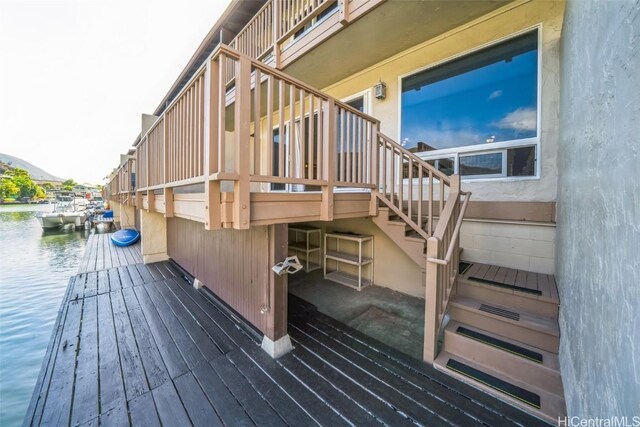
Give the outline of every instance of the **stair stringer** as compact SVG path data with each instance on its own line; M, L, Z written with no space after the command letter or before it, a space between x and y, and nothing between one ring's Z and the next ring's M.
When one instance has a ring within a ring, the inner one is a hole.
M426 264L426 260L424 252L425 242L423 238L409 237L406 236L406 223L403 221L393 221L389 220L390 209L387 207L379 207L377 216L372 217L372 221L410 258L424 271Z

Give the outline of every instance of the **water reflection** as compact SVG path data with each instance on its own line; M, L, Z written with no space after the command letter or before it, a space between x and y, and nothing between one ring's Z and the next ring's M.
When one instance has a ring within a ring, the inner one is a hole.
M12 426L21 424L38 375L58 310L70 276L76 273L89 231L58 230L44 232L35 216L38 211L52 211L53 205L23 205L19 206L0 206L0 426Z

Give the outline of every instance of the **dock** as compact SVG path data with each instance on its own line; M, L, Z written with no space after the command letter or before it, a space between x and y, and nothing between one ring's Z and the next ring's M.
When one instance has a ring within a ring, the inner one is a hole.
M274 361L260 349L260 337L211 293L205 289L196 290L185 273L171 261L149 264L142 264L139 246L120 248L110 244L108 234L91 236L78 273L70 279L25 420L24 426L102 426L321 425L461 425L547 425L539 420L472 387L454 379L318 312L314 305L289 295L289 331L295 350Z

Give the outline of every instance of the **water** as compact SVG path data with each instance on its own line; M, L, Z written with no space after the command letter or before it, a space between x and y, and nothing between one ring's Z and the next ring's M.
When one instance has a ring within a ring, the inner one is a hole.
M17 426L21 425L33 391L64 293L70 277L76 273L83 254L88 233L84 231L60 231L44 233L35 216L38 210L52 210L52 205L0 206L0 426Z

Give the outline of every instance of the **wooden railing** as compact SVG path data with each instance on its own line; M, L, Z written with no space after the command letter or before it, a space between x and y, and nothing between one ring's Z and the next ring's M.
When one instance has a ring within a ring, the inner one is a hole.
M379 155L381 163L378 180L380 187L378 197L421 236L426 239L432 236L434 231L434 217L442 211L446 194L451 185L451 178L383 134L378 134ZM424 204L428 205L425 212Z
M275 18L279 21L277 38L279 42L286 39L293 35L332 4L336 2L335 0L274 0L279 3L278 8L280 14ZM346 4L342 0L341 5Z
M470 195L460 190L460 175L448 176L414 154L379 132L378 144L380 163L378 170L378 179L379 187L377 197L417 233L426 240L426 290L425 331L423 356L426 361L433 363L438 351L437 342L443 319L458 272L459 256L459 232Z
M462 223L471 193L460 191L460 180L458 174L452 182L452 188L433 235L427 241L427 250L425 328L423 357L428 363L433 363L438 352L438 338L448 303L458 275L460 250L459 249L459 236ZM460 201L463 196L465 201Z
M233 184L234 212L233 228L248 228L250 219L248 204L251 187L254 191L323 192L323 209L330 210L334 187L375 188L377 184L377 151L374 146L379 125L377 120L263 63L227 46L221 45L144 135L136 151L138 174L138 192L205 183L206 192L207 228L220 228L220 215L219 211L221 184L224 180Z
M272 52L274 44L274 6L273 1L269 1L260 9L252 19L237 35L230 44L231 47L248 56L255 59L261 60Z

